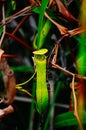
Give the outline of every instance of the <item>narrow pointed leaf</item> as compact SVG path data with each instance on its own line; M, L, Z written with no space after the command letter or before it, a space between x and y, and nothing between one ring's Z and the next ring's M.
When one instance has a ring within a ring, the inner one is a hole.
M50 0L42 0L41 4L41 8L39 17L38 26L38 31L37 44L37 49L39 49L40 42L40 38L42 27L44 14L46 8L49 1Z
M78 21L67 9L61 1L62 0L55 0L58 7L60 13L69 21L78 22Z
M68 28L67 28L55 21L46 13L45 12L45 17L49 19L59 30L62 35L64 35L68 33Z
M86 32L86 27L81 27L68 31L70 35L70 37L71 37L78 34L85 32Z

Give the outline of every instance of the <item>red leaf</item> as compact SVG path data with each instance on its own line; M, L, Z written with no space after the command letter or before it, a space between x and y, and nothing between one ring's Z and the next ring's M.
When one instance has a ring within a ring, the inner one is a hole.
M71 30L68 31L68 33L70 34L70 38L71 37L78 34L85 32L86 32L86 27L84 26L85 27L81 27Z
M62 0L55 0L58 7L60 13L69 21L78 22L78 21L67 9L61 1Z

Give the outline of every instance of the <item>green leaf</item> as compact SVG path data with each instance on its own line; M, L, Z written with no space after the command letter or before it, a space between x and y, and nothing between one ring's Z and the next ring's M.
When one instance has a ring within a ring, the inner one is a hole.
M11 0L8 2L7 1L7 5L6 16L7 18L9 16L13 9L12 10L12 5Z
M40 34L40 38L39 45L37 47L36 42L38 35L36 35L36 38L35 36L33 44L34 48L36 48L37 49L42 47L44 45L46 38L46 37L48 34L52 24L50 20L47 19L45 22L45 23L42 29Z
M39 14L41 9L41 7L36 7L32 9L32 12Z
M3 28L1 26L0 29L0 37L2 33L3 32Z
M60 88L62 84L62 82L60 81L58 81L55 86L56 89L55 90L54 96L53 96L50 106L46 119L44 126L44 130L48 130L49 125L48 127L48 125L49 123L52 110L55 104L55 101L58 95ZM62 73L61 74L62 76Z
M49 1L50 0L42 0L41 4L41 8L39 17L38 26L38 31L37 44L37 49L41 48L40 47L40 39L42 27L44 14L46 8Z
M78 125L78 123L76 118L73 113L73 111L69 112L67 112L56 116L55 121L55 125L54 123L55 127L60 127L71 126ZM86 124L86 111L84 111L84 115L83 124ZM82 111L81 110L81 112L82 112Z
M16 1L15 0L11 0L12 9L15 10L16 10Z

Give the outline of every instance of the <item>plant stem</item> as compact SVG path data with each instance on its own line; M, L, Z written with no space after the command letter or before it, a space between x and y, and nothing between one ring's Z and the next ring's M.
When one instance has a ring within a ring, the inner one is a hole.
M6 34L7 35L11 37L17 41L21 44L28 49L32 51L34 50L32 47L27 44L22 40L18 37L13 34L11 34L7 32L5 32Z
M2 4L2 13L4 26L3 27L3 32L2 36L0 40L0 48L1 46L1 45L5 36L6 25L5 24L5 13L4 4Z
M80 130L84 130L83 129L82 122L81 124L80 118L78 114L78 109L77 100L75 92L74 85L75 75L73 75L72 84L72 90L74 101L74 114L79 124L80 128Z

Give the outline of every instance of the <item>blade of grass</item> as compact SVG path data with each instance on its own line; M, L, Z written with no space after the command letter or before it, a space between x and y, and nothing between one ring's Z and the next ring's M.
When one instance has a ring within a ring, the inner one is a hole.
M59 91L60 87L62 83L62 82L59 81L57 85L56 86L56 91L55 91L53 99L51 104L50 107L46 120L44 127L44 130L47 130L48 129L48 125L50 118L50 114L54 105L55 101Z
M40 47L40 39L42 27L44 15L45 10L49 1L50 0L44 0L46 1L42 0L41 4L41 8L39 17L38 26L38 31L37 44L37 49L41 48Z
M33 98L30 106L30 112L28 125L28 130L32 130L32 128L33 122L32 122L35 109L34 105L34 101ZM35 98L35 89L34 89L36 85L36 82L34 80L33 82L32 94Z

